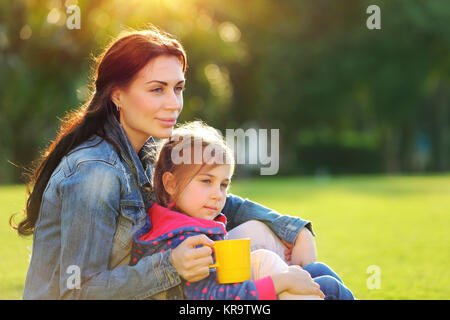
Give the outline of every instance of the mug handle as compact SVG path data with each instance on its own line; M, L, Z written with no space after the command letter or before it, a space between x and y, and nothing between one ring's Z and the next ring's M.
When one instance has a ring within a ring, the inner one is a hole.
M215 263L211 265L209 265L209 268L215 268L219 267L219 263L217 261L217 255L216 258L216 263ZM211 246L211 249L214 250L215 250L215 245Z

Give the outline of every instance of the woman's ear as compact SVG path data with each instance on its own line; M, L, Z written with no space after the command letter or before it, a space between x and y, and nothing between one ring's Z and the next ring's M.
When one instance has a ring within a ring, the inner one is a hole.
M111 91L111 93L110 98L112 102L116 105L116 107L120 108L120 89L116 87L114 87Z
M172 198L175 194L176 188L176 183L175 176L170 172L168 171L164 173L162 177L162 182L165 190Z

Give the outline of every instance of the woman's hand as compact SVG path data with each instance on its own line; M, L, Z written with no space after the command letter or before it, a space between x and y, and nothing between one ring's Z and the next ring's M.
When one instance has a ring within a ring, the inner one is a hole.
M215 243L205 235L198 235L187 238L174 249L171 252L171 261L174 267L182 278L190 282L197 282L209 276L209 266L213 263L211 246ZM203 247L195 248L198 245L204 245Z
M273 281L276 293L279 294L282 292L286 291L292 294L299 295L316 295L322 298L325 298L325 296L321 290L319 285L313 281L309 273L298 266L289 266L288 270L281 273L275 274L271 276Z

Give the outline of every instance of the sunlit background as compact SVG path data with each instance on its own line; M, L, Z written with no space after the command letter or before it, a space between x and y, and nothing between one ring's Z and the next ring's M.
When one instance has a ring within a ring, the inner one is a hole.
M95 0L0 0L0 173L2 226L12 212L24 208L24 186L10 187L25 182L22 175L55 136L59 121L66 112L82 105L87 100L94 57L116 36L129 28L142 29L151 24L169 32L182 42L188 54L188 65L184 107L180 121L201 119L224 132L226 128L280 128L280 167L276 179L258 177L259 168L238 166L233 192L272 206L280 212L294 214L314 221L319 231L319 253L345 274L361 298L448 298L450 285L448 271L441 272L441 278L415 280L419 273L438 264L445 271L450 266L448 229L449 225L450 163L450 2L446 0L335 1L331 0ZM1 231L8 261L1 273L0 298L20 298L27 264L22 258L27 255L24 243L9 230ZM381 245L376 241L382 238L397 241L394 251L377 251L377 256L392 257L386 265L395 266L389 291L367 291L365 267L377 263L363 256ZM377 4L381 10L381 30L369 30L366 25L368 5ZM80 8L80 29L69 29L67 23L73 14L66 11L72 4ZM398 267L407 261L399 258L414 251L414 260L426 260L426 267ZM421 242L413 244L421 229L433 233L432 250ZM395 229L405 220L418 222L403 228L406 238L396 238ZM345 254L362 253L357 256L339 256L339 247L346 247ZM379 180L386 176L399 176L398 180ZM362 174L363 179L338 178ZM382 222L396 214L391 225ZM313 198L300 197L309 189ZM417 176L414 180L400 180L410 175ZM378 211L384 218L372 220ZM372 232L363 232L370 223ZM265 180L266 189L257 188ZM359 231L352 238L352 227ZM332 220L341 215L344 220Z

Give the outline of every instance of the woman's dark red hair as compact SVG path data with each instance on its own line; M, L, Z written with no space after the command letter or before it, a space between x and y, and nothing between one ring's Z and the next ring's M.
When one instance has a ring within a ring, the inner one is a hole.
M27 190L28 198L24 212L25 218L17 226L13 224L13 219L16 214L12 215L9 221L11 227L17 230L19 234L24 236L33 234L34 229L39 213L43 193L52 173L66 154L72 149L88 139L93 135L97 135L108 141L118 150L117 146L105 136L104 126L107 116L114 115L119 119L118 111L111 99L111 92L114 87L126 87L138 72L153 59L162 55L170 55L178 58L185 73L187 66L186 54L180 42L175 39L170 35L161 31L154 26L148 30L134 31L125 32L111 42L95 60L95 72L91 86L91 97L84 105L70 113L63 119L56 138L43 153L35 167L28 176Z

